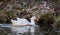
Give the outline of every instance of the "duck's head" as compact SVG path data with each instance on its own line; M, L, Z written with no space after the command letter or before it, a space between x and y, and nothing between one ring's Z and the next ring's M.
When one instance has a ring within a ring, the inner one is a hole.
M36 20L36 16L34 16L30 19L32 20Z

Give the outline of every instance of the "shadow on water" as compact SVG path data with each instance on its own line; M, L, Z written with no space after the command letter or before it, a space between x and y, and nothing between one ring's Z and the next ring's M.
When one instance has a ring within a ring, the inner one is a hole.
M12 28L4 27L0 27L0 35L60 35L60 31L55 31L57 32L53 31L55 32L48 32L40 31L39 27L35 27L34 30L35 28L35 32L30 32L30 28L28 32L21 33L17 33L17 31L12 31ZM17 28L19 28L18 26Z

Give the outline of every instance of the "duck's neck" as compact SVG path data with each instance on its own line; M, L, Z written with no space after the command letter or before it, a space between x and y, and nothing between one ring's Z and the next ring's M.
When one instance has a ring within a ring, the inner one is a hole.
M32 18L31 20L31 24L35 25L35 22Z

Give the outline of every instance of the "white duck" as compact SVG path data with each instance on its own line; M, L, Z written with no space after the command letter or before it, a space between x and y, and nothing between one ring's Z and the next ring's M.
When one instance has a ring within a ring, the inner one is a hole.
M35 25L35 21L33 21L37 18L34 16L31 18L31 22L30 22L27 20L23 18L18 18L17 16L17 20L19 24L20 23L23 25Z
M14 27L14 25L16 26L17 25L17 26L21 26L21 25L32 25L32 26L35 25L35 21L34 20L37 18L34 16L31 18L31 22L29 22L29 21L23 18L19 18L17 17L17 21L16 20L13 20L11 19L11 21ZM35 30L34 30L35 28L34 27L30 27L30 26L24 27L21 29L21 28L19 28L20 32L22 32L21 30L23 30L23 32L28 32L28 28L30 28L30 32L35 32ZM15 30L18 29L16 28ZM27 30L25 30L26 28ZM14 29L14 28L13 28ZM17 31L18 31L18 30Z

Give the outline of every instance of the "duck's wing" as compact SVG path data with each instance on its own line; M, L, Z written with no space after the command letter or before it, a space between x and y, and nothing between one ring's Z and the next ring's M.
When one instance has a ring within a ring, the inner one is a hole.
M21 18L17 17L17 21L21 20Z
M22 25L26 25L31 23L26 19L22 18L19 18L17 17L18 24L19 23Z
M23 18L18 18L17 16L17 21L21 21L29 23L29 21Z
M29 21L25 19L21 19L23 25L24 24L29 24L30 22Z

